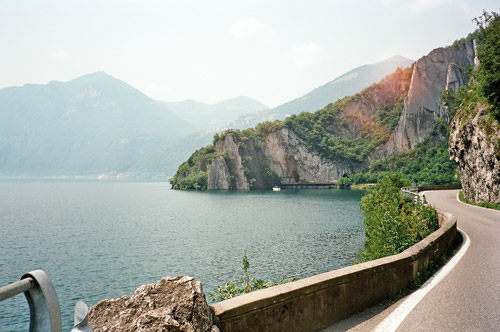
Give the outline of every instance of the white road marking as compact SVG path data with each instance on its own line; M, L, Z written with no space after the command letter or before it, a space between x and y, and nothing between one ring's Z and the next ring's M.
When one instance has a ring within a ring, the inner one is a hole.
M396 330L406 317L428 292L438 284L447 274L453 270L453 269L464 255L469 247L471 242L466 233L459 229L458 230L462 236L464 241L461 248L458 253L455 254L451 260L447 263L433 276L422 285L418 290L413 293L405 300L390 314L376 327L375 332L392 332Z
M492 211L500 213L500 210L492 209L493 208L488 208L471 204L470 204L463 202L459 199L459 195L460 191L459 191L456 196L457 201L462 204L466 205L470 207L474 207L487 210L490 211Z

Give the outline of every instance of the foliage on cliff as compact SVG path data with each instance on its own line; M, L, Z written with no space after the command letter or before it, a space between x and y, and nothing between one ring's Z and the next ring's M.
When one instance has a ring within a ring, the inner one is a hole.
M292 130L307 143L308 148L316 151L326 160L359 163L363 163L376 148L387 141L397 124L403 109L404 98L407 94L411 78L412 68L402 69L398 68L394 73L359 93L342 99L314 113L304 112L298 115L292 115L285 120L285 126Z
M478 44L477 48L479 63L472 72L468 85L461 88L455 93L450 92L446 96L453 117L449 145L449 149L452 159L458 163L464 195L470 201L488 204L493 202L500 203L500 171L500 47L500 16L496 13L483 12L482 16L474 19L478 26L476 33Z
M438 119L433 130L428 138L413 149L392 155L385 159L377 160L368 167L367 171L354 174L339 179L338 184L342 187L347 187L354 184L369 183L376 183L379 178L389 172L393 172L398 173L406 182L424 185L459 184L460 180L457 171L457 166L451 159L448 151L447 134L449 127L443 119Z
M463 124L472 115L477 112L477 105L480 104L488 105L489 114L491 119L487 122L494 120L500 121L500 17L498 13L493 12L489 13L484 10L483 15L474 19L478 27L474 35L478 42L477 53L479 61L479 66L472 71L472 76L467 86L463 86L455 92L447 90L443 97L446 105L449 107L451 116L457 116Z
M500 121L500 14L493 12L489 13L484 11L482 16L475 19L481 33L479 34L478 57L480 64L477 79L482 95L487 99L490 106L490 115Z
M399 253L421 240L438 228L438 218L436 210L428 205L416 204L409 198L401 195L400 188L409 185L398 173L390 173L379 179L375 187L371 189L362 199L361 208L362 212L365 217L364 223L366 240L364 249L360 253L361 261L367 261Z
M207 171L209 166L214 159L218 157L212 144L194 152L187 161L180 165L176 173L169 181L173 189L185 189L206 190L208 182L208 175Z

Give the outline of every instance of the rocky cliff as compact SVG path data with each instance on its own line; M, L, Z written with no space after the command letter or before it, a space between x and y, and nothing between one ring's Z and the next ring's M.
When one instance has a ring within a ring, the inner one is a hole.
M248 138L233 134L226 136L215 144L215 150L220 155L208 168L208 184L207 189L211 190L218 189L229 189L246 190L252 188L266 188L283 183L332 183L345 174L353 174L359 167L345 163L338 163L325 160L316 152L308 149L307 144L292 131L287 128L282 128L265 135L261 138Z
M432 51L426 56L422 57L415 63L408 94L405 99L403 112L396 128L386 146L386 155L414 148L417 144L425 140L433 129L435 120L441 118L450 122L448 110L441 104L441 92L450 89L455 91L460 87L467 84L468 78L468 69L477 62L477 58L474 41L470 40L454 47L439 48Z
M178 172L171 180L173 188L188 189L235 189L240 190L269 188L282 183L334 183L342 176L358 172L385 143L389 138L403 108L403 100L410 84L411 68L399 69L380 82L351 97L347 97L314 113L305 112L288 117L285 121L266 122L245 130L230 130L214 137L214 144L196 152L184 163L180 166Z
M278 183L333 183L342 177L367 169L373 162L413 148L427 139L443 140L446 135L445 125L451 121L449 109L442 102L442 93L446 90L454 91L467 84L469 70L477 61L475 44L473 40L463 40L450 47L436 49L420 59L410 68L398 70L377 83L355 95L344 98L313 113L304 112L298 115L293 115L282 121L264 123L245 131L231 130L215 136L213 148L205 148L208 154L195 153L186 163L180 166L176 175L171 181L173 188L192 189L238 189L267 188ZM440 126L442 130L435 130Z
M465 198L475 203L485 202L500 203L500 123L488 116L487 105L479 103L471 113L461 109L453 120L451 125L449 147L450 156L459 166L461 177L461 181Z

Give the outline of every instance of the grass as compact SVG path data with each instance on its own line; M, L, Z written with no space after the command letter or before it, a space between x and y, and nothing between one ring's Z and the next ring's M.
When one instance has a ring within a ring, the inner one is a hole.
M352 189L363 190L367 190L367 189L376 185L375 183L362 183L360 184L351 184L350 188Z
M468 204L482 207L487 208L498 210L500 210L500 204L493 203L484 201L479 203L475 203L464 198L463 191L460 191L459 194L459 200L464 203Z

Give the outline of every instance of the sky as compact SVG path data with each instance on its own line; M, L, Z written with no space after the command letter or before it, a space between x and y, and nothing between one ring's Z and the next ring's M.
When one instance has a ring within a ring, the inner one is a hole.
M356 67L377 62L398 54L416 60L436 48L452 44L454 40L464 37L476 28L471 19L481 14L483 9L500 12L500 2L487 0L286 0L208 1L180 0L176 1L80 0L0 0L0 88L28 84L45 84L51 81L66 81L97 71L103 71L133 86L154 99L169 101L192 99L208 103L212 103L244 95L254 98L271 108L301 96Z

